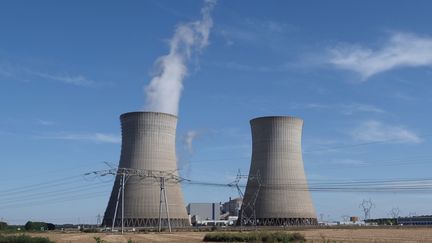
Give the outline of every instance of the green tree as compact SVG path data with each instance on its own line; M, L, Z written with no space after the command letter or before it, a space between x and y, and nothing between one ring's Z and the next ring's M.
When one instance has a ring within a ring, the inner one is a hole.
M49 230L53 230L55 229L55 225L50 223L42 222L36 222L28 221L24 226L26 230L31 231Z
M6 222L0 222L0 230L2 230L7 229L8 225Z

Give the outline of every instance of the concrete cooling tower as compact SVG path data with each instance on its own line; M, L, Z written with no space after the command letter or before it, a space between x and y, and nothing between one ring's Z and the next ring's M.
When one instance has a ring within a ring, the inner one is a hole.
M177 175L177 165L176 160L175 145L177 117L169 114L154 112L132 112L123 114L120 117L122 130L122 144L119 168L127 168L143 170L170 171ZM124 196L124 227L158 227L158 221L160 201L160 183L157 179L149 177L130 176L125 183ZM167 182L165 185L167 198L169 199L168 208L172 227L181 227L190 225L184 204L180 184ZM117 176L115 180L113 188L104 216L103 225L112 226L120 184L121 176ZM115 226L121 226L121 214L117 211L115 222ZM166 212L162 211L162 225L167 225L167 218L164 216ZM117 208L122 208L122 200Z
M250 120L252 135L252 155L250 171L242 208L243 211L242 216L243 224L250 224L251 221L244 221L249 217L255 215L257 225L271 226L290 225L312 225L317 224L316 215L308 188L303 165L301 143L303 120L298 118L286 116L277 116L273 117L261 117ZM250 207L255 203L255 207Z

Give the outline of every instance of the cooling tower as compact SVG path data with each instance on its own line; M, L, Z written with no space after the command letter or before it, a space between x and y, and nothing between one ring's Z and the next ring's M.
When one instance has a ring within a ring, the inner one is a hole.
M133 112L120 115L122 134L122 144L119 168L128 168L146 170L171 171L176 175L177 165L176 160L175 145L177 117L169 114L154 112ZM124 227L154 227L158 226L158 222L160 199L160 181L154 178L144 178L136 176L130 176L125 183L124 198ZM168 207L172 227L181 227L190 225L186 211L181 190L180 184L166 182L165 187L168 200ZM104 216L103 225L110 226L112 225L120 184L121 176L117 176L115 180L113 188ZM121 214L119 209L116 215L115 226L121 226ZM163 204L162 209L162 225L167 225L166 213ZM122 208L122 203L121 199L118 209Z
M310 225L317 224L316 216L308 188L303 165L301 143L303 120L298 118L286 116L278 116L274 117L261 117L250 120L252 135L252 155L250 171L242 208L244 211L242 215L247 215L242 219L244 224L248 224L248 221L243 221L249 217L256 215L256 225L276 226L283 225ZM251 207L255 203L255 207Z

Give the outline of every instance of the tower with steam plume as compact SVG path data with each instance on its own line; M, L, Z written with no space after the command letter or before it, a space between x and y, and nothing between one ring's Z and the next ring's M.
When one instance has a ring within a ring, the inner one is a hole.
M133 112L120 115L122 131L122 144L119 168L124 168L151 171L160 171L177 175L177 166L175 148L177 117L169 114L156 112ZM160 182L152 177L142 177L132 176L128 178L124 186L124 198L117 206L119 188L121 177L118 175L115 180L112 192L104 215L103 224L109 226L113 225L118 226L121 224L121 217L120 213L115 214L116 208L122 208L124 203L124 223L125 227L155 227L159 225L160 195L161 191ZM170 222L173 227L179 227L188 226L189 223L179 183L165 183L166 195L169 200L168 209L170 217ZM162 218L162 225L167 225L168 223L166 218ZM163 216L167 213L162 206Z
M273 117L261 117L250 120L252 135L252 159L249 173L249 177L259 175L259 181L249 178L246 189L242 209L242 215L247 215L247 217L242 217L243 224L253 224L270 226L287 225L312 225L317 223L315 211L308 188L303 165L301 143L303 120L298 118L286 116L277 116ZM253 218L255 222L245 221L245 218ZM249 206L253 204L253 208Z
M169 53L159 57L155 63L158 71L145 88L146 96L145 110L150 112L132 112L121 115L122 139L121 155L117 175L104 217L103 224L108 226L123 225L127 227L153 227L161 224L176 227L187 226L189 222L180 188L176 161L175 144L177 117L183 82L187 72L187 64L193 53L207 47L209 35L213 22L210 14L217 0L206 0L201 10L202 19L177 25L173 36L169 42ZM125 180L125 171L132 171L135 176L130 176ZM165 195L165 208L161 208L163 191ZM165 181L166 176L178 181L176 183ZM160 215L167 215L167 218L161 219ZM157 173L159 176L146 174L147 173ZM117 212L120 207L122 217ZM140 175L141 171L146 175ZM154 180L159 177L160 181Z

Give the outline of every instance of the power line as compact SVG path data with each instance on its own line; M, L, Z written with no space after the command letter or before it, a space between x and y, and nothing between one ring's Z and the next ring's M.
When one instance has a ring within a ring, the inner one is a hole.
M16 195L17 194L6 195L3 199L3 196L0 202L5 203L21 200L29 200L41 198L46 198L55 197L59 195L72 193L79 192L90 191L94 189L105 188L107 183L98 183L100 184L96 184L84 185L80 186L71 188L63 188L46 192L38 192L27 194L22 194Z
M25 207L42 206L48 205L73 201L80 200L89 199L102 196L106 196L111 191L103 190L105 191L100 191L87 193L83 194L74 194L70 195L70 194L52 198L42 200L34 201L26 201L22 202L21 200L13 203L11 203L4 205L0 205L0 209L4 209Z
M1 194L11 192L15 193L19 192L32 191L38 188L42 188L51 186L54 184L65 184L72 183L77 180L82 181L82 175L83 177L82 173L81 175L70 176L68 177L51 180L44 182L33 184L17 187L12 188L0 191Z

